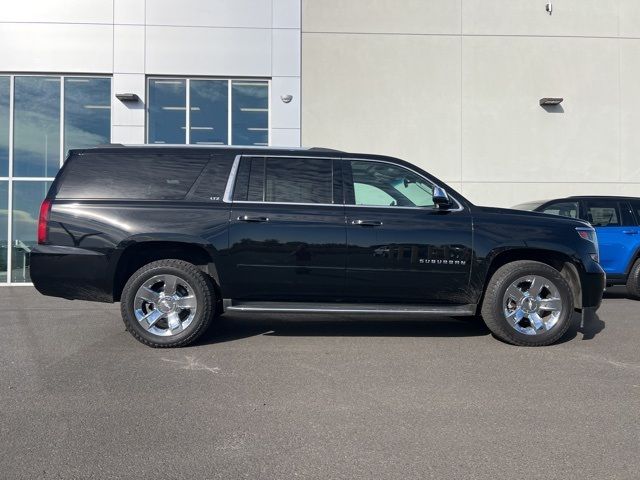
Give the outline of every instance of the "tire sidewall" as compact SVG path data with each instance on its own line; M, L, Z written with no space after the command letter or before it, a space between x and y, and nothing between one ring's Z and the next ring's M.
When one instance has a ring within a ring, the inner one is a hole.
M501 325L501 329L508 338L521 345L544 345L552 343L564 335L571 323L574 309L572 292L567 282L556 270L551 267L544 268L542 264L517 268L498 279L494 303L491 307L494 317ZM529 275L537 275L553 282L558 289L563 307L561 314L556 324L548 331L534 335L528 335L518 332L505 317L504 313L503 302L504 295L508 287L517 279Z
M206 305L206 294L199 279L192 273L176 267L168 266L156 266L133 275L126 285L122 297L123 314L128 330L135 335L140 337L149 343L161 345L173 345L181 343L190 337L201 328L203 323L207 323L207 316L211 314L211 306ZM136 319L134 306L136 293L144 282L153 277L162 274L175 275L188 283L193 289L197 304L195 317L186 329L178 334L166 337L153 334L144 329Z

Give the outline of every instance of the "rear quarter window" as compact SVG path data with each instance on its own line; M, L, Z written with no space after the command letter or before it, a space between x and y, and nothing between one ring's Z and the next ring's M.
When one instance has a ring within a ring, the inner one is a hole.
M90 153L74 155L69 159L57 189L56 197L71 199L133 199L150 200L183 199L190 190L208 163L210 155L145 154Z

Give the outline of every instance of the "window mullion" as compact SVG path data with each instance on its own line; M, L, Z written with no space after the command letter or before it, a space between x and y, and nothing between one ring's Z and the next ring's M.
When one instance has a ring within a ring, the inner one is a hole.
M228 135L227 144L230 145L232 144L232 81L227 79L228 87L228 114L227 118L228 126L227 124Z
M186 144L190 144L190 129L191 131L190 122L190 114L191 110L190 101L190 80L188 77L186 80L186 96L185 100L186 106L185 116Z
M9 100L9 153L8 157L9 163L8 173L9 177L8 184L8 200L7 204L8 212L7 218L8 222L7 235L7 283L12 284L12 261L13 247L12 242L13 228L13 158L14 116L14 76L10 75Z
M64 133L64 96L65 92L64 88L65 78L63 75L60 79L60 141L60 153L59 164L61 168L64 160ZM44 175L46 176L47 171Z

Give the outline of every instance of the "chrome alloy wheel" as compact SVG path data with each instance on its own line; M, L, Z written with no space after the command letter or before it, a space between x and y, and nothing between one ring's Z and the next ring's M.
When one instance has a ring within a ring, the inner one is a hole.
M507 289L503 298L503 309L506 320L515 330L522 334L531 335L541 334L550 330L555 326L561 315L563 307L558 288L553 282L539 275L522 276L514 281Z
M162 274L152 277L143 283L136 292L134 303L134 311L136 318L141 326L150 333L161 336L173 336L185 330L191 323L195 316L197 308L197 302L194 291L191 285L180 277L168 274Z

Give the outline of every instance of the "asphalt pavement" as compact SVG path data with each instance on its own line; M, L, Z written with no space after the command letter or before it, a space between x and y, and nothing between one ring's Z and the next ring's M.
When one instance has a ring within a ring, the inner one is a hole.
M626 298L623 290L609 292L597 316L582 327L576 314L574 328L555 346L539 348L512 347L493 338L481 322L446 318L430 320L330 315L225 315L201 342L189 348L156 351L139 343L124 330L118 306L41 297L32 287L0 288L0 479L71 478L341 479L640 479L640 303Z

